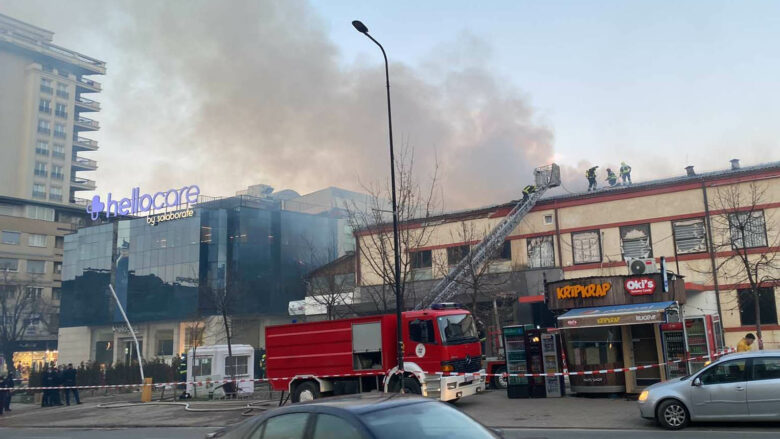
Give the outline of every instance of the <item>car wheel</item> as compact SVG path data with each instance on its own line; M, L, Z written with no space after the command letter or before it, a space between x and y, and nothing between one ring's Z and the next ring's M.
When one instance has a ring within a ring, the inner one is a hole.
M666 400L661 403L658 408L656 417L659 424L663 427L670 430L678 430L687 426L689 422L689 415L687 409L680 401L674 400Z
M406 376L403 381L404 381L404 393L409 394L415 394L419 395L422 394L421 386L416 379L412 377ZM400 379L394 379L390 387L390 392L399 392L400 388Z
M311 401L319 398L320 396L319 386L315 383L310 381L306 381L297 385L291 397L293 403L303 402L307 401Z
M495 389L503 390L507 388L507 377L502 375L507 372L505 367L498 367L493 370L493 373L497 375L492 377L491 386Z

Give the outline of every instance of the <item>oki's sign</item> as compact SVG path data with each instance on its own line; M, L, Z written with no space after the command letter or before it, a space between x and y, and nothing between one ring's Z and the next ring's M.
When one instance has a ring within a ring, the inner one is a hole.
M176 189L171 189L151 194L146 193L142 194L139 187L132 189L130 198L113 199L112 193L108 193L104 203L99 195L95 195L86 209L93 220L97 220L102 212L106 218L122 215L135 215L161 209L169 209L178 210L190 205L197 203L200 190L197 184ZM155 218L155 222L167 220Z
M624 283L625 290L631 295L633 296L652 295L656 290L656 281L648 277L635 277L626 279Z

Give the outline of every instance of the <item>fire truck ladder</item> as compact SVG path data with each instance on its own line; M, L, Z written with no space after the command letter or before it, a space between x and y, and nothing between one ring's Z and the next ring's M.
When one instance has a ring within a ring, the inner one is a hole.
M558 165L553 164L538 168L534 171L536 186L536 191L525 200L520 200L507 215L482 241L471 248L469 253L439 281L414 309L419 310L430 306L431 304L445 302L461 293L465 287L462 281L471 269L477 270L483 264L488 263L489 258L502 246L507 236L513 231L523 218L533 207L548 188L560 186L560 169Z

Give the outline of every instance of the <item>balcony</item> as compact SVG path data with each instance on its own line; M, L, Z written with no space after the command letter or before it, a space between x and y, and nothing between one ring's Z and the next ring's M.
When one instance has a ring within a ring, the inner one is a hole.
M73 204L85 207L90 205L92 201L91 200L73 196L70 201Z
M85 92L100 92L102 88L100 83L92 80L80 77L76 81L76 85L78 93Z
M87 151L96 151L98 148L98 142L94 140L86 138L79 136L73 136L73 147L76 148Z
M99 129L99 124L97 121L87 118L80 116L74 120L74 129L82 131L94 131Z
M95 181L88 179L80 177L72 177L71 182L71 188L74 190L96 190L96 185Z
M79 168L75 170L97 170L97 161L77 156L76 154L73 154L72 159L72 168Z
M75 100L75 105L78 110L82 112L93 111L100 111L100 103L89 99L84 98L78 95Z

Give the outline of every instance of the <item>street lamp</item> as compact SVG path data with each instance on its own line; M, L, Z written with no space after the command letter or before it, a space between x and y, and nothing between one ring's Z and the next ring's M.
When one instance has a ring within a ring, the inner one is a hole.
M356 20L351 23L358 32L362 33L377 45L380 49L384 58L385 68L388 117L389 137L391 184L393 221L394 259L395 269L394 286L396 301L397 335L397 353L398 367L400 374L400 392L403 393L404 389L404 367L402 333L402 301L399 281L401 277L400 272L400 245L398 229L398 214L396 198L396 191L393 142L391 108L389 74L388 62L385 50L382 45L369 34L368 29L361 21Z

